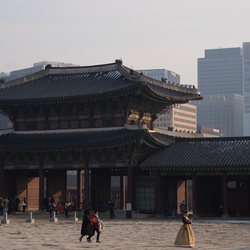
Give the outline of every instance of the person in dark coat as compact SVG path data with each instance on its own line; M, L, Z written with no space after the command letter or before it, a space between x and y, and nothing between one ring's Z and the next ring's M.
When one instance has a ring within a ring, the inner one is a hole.
M92 235L91 222L91 214L92 210L90 207L88 210L87 208L84 212L83 220L82 224L81 233L81 237L79 239L80 243L81 242L83 237L86 235L88 235L87 240L90 244L92 242L91 239Z

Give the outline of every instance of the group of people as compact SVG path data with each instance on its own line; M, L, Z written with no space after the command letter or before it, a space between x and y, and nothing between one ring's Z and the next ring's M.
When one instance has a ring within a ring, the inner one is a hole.
M173 200L171 204L172 212L172 218L177 217L178 219L177 206L177 201L175 200ZM168 218L169 214L169 203L167 199L164 203L164 218ZM186 204L185 201L182 201L180 204L180 211L183 216L183 214L186 208Z
M0 215L2 215L6 213L9 215L13 215L20 210L19 209L20 200L17 195L10 197L9 198L5 197L6 198L0 197ZM21 204L23 208L23 212L25 212L25 208L27 207L27 203L25 198L24 197Z
M91 208L84 210L84 214L82 223L81 232L81 236L79 239L80 243L85 235L87 236L87 242L91 243L92 242L91 238L95 235L95 231L97 233L96 242L98 243L102 242L98 239L100 238L101 230L103 229L104 225L103 221L101 220L100 219L98 215L98 211L94 210L94 211Z
M65 218L69 218L69 213L76 210L76 201L74 197L71 198L70 201L66 201L65 204L60 196L57 201L58 202L55 202L55 198L53 196L49 198L47 195L43 200L43 210L49 212L50 212L50 217L52 217L52 213L55 212L56 214L65 215Z

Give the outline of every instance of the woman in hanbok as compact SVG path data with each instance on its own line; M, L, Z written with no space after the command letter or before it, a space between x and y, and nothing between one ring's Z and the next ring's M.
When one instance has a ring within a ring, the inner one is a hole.
M174 245L178 247L194 247L195 245L195 241L193 231L191 226L192 222L192 219L189 218L189 212L186 210L183 215L182 218L183 224L180 229L177 235Z

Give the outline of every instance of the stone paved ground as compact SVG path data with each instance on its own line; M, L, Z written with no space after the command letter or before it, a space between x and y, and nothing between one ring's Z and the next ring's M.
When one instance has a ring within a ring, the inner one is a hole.
M153 219L150 215L133 214L133 219L126 219L125 212L116 212L116 219L109 219L108 213L101 213L100 216L105 223L105 227L101 235L101 243L96 243L94 235L92 243L88 243L84 237L81 243L78 241L81 227L82 213L78 212L77 216L79 221L66 220L63 215L58 215L58 223L49 222L49 213L34 212L33 217L35 220L35 224L25 223L29 213L23 214L20 213L9 217L10 221L9 225L2 224L0 228L0 249L31 249L35 250L58 249L83 249L87 248L96 249L112 249L116 250L121 249L138 249L142 250L147 249L182 249L173 246L175 238L181 225L180 219L166 219L158 217ZM192 227L194 232L196 243L195 249L250 249L250 220L246 218L225 220L219 219L214 219L200 218L194 220Z

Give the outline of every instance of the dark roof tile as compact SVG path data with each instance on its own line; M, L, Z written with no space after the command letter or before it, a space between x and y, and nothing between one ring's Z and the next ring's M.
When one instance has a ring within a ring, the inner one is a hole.
M178 169L182 167L187 168L197 168L202 169L211 168L219 168L232 166L237 167L248 167L250 164L250 137L242 137L238 138L214 138L184 139L176 139L176 143L173 144L168 147L157 152L153 154L140 165L143 168L153 168L155 169L160 168L169 169L171 168Z

